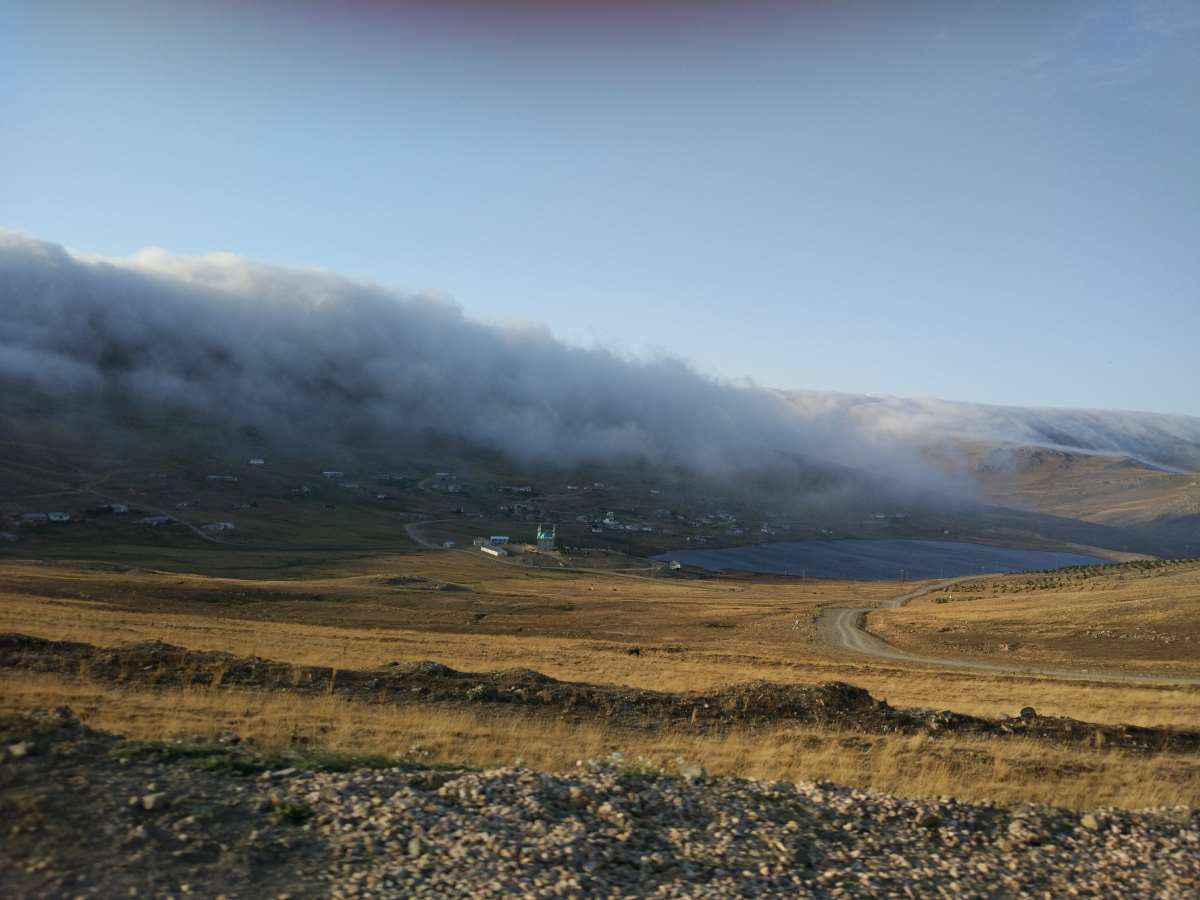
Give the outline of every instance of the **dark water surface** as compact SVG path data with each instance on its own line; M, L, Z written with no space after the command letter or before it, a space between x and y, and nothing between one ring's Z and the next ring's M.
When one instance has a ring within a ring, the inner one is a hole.
M1005 573L1109 562L1097 557L1072 553L1017 549L981 544L932 540L896 540L848 540L785 542L716 549L688 549L657 555L657 560L673 560L715 571L738 571L858 580L923 579L987 573Z

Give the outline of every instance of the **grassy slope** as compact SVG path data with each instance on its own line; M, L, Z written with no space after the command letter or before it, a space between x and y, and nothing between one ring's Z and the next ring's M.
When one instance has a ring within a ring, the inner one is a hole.
M1100 670L1200 673L1200 562L1165 563L1137 563L1039 575L1009 575L960 585L950 592L925 597L902 609L882 611L872 614L869 628L904 649L977 657L1001 655L1006 659Z

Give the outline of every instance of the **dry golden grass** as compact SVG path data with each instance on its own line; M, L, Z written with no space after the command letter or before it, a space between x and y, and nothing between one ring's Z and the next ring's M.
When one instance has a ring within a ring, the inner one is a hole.
M668 730L652 734L609 730L599 725L577 726L533 715L374 705L328 696L318 698L206 689L156 691L116 689L45 674L0 674L0 712L68 704L92 727L142 739L196 738L227 728L271 748L293 746L486 768L517 763L548 771L569 770L579 761L623 753L627 764L675 771L679 762L702 765L713 774L784 780L824 780L921 798L951 795L964 800L1043 803L1082 808L1102 806L1142 807L1200 803L1200 759L1167 755L1143 757L1099 750L1066 751L1023 740L988 740L861 734L782 726L763 732L708 735Z
M956 471L964 466L985 493L1003 505L1088 521L1116 525L1144 524L1163 517L1193 515L1200 511L1200 477L1194 472L1174 473L1147 467L1127 458L1088 455L1034 446L1013 446L998 448L994 445L963 442L952 455L940 454L943 464Z
M682 692L755 679L802 683L847 680L898 706L927 706L983 715L1011 714L1028 703L1041 712L1103 722L1194 727L1200 719L1200 688L1092 683L916 667L835 655L814 643L810 623L822 603L871 605L894 595L898 586L723 579L693 583L530 571L490 564L461 554L428 554L364 561L301 580L251 580L143 570L116 572L58 565L0 565L0 629L111 647L154 638L191 648L348 669L429 658L466 671L526 667L563 679ZM1098 750L1071 750L1024 742L834 733L782 725L760 733L616 732L598 724L575 726L536 715L373 705L346 700L218 690L125 690L54 676L0 671L0 708L11 710L69 704L96 727L144 739L197 736L227 728L271 746L303 744L356 754L399 753L420 759L485 767L522 761L530 766L557 771L615 751L670 767L678 757L719 774L799 780L829 780L917 797L950 794L964 799L1043 802L1070 806L1200 804L1200 760L1184 757L1141 758ZM920 610L934 615L969 604L929 604ZM439 581L467 586L469 591L430 590ZM426 578L429 583L389 584L400 575Z
M460 569L444 554L405 558L407 573L473 585L473 593L383 588L378 573L302 582L249 582L150 572L107 573L56 567L10 566L0 569L0 630L111 647L154 638L198 650L217 650L296 663L362 669L429 658L466 671L527 667L557 678L674 691L701 689L756 679L800 683L841 680L857 684L897 706L929 706L982 715L1010 715L1026 704L1044 713L1110 723L1192 726L1200 719L1200 688L1101 684L971 672L948 672L833 655L792 626L845 590L868 603L893 594L896 586L866 586L860 595L842 585L743 584L737 628L709 628L702 623L730 618L726 584L648 584L672 599L659 602L611 601L585 589L592 582L620 581L621 590L639 589L639 581L553 573L532 579L494 566ZM239 604L195 600L250 588L285 593L320 592L326 599L297 603L268 599ZM469 614L446 610L464 602L507 624L508 631L476 631L467 624L443 625L451 613L465 624ZM545 611L566 599L575 609ZM521 612L494 613L505 605L523 607ZM637 634L618 638L613 631L635 630ZM626 652L634 644L644 649L640 656ZM385 600L397 596L400 609Z
M1011 575L956 586L953 591L925 597L902 609L877 611L870 616L870 629L903 648L966 657L986 656L1033 664L1047 664L1099 671L1158 672L1200 677L1200 563L1159 563L1149 568L1128 566L1113 570Z

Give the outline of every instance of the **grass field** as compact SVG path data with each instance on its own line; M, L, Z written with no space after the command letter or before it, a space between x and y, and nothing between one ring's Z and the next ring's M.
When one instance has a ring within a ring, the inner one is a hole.
M929 668L840 655L818 643L814 621L824 605L871 607L916 587L916 583L807 581L766 576L647 577L644 563L604 554L575 557L576 569L507 565L466 551L426 552L388 548L379 531L359 546L353 532L378 512L360 504L360 512L346 513L351 535L301 524L308 542L289 547L226 546L174 536L147 536L117 522L9 547L0 561L0 630L111 647L149 640L287 662L359 669L430 659L469 672L525 667L563 680L685 692L758 679L789 683L850 682L899 707L927 707L988 716L1014 715L1021 707L1103 723L1190 727L1200 720L1200 689L1164 684L1129 685ZM701 734L674 729L622 731L599 722L571 723L528 712L497 715L486 710L371 704L334 696L316 698L218 689L159 690L105 685L57 675L3 668L0 672L0 708L11 711L65 703L96 726L139 738L198 737L226 728L273 747L310 748L485 766L523 763L553 770L620 751L626 764L672 771L679 763L703 765L713 773L769 778L826 779L913 796L1131 806L1200 802L1200 760L1003 740L859 733L789 725ZM906 609L873 613L871 625L902 646L939 647L944 653L995 654L1082 666L1122 666L1145 672L1196 671L1195 613L1200 567L1130 568L1087 574L990 578L952 603L937 594ZM1106 636L1149 630L1174 640Z
M1194 677L1200 674L1200 561L1158 561L995 577L957 585L950 591L927 595L905 608L875 612L870 619L871 630L904 649L966 657L990 657L1034 664L1065 665L1093 671L1177 673Z
M1135 755L1102 750L1058 749L1030 741L884 735L781 726L764 731L698 735L668 728L654 733L611 730L601 725L571 724L530 714L401 707L359 703L333 696L317 698L208 689L170 690L119 690L46 674L3 675L0 712L69 704L89 725L139 739L201 739L227 729L270 749L317 750L422 762L445 762L484 768L518 765L559 772L589 761L606 760L619 767L671 773L701 763L711 774L770 779L838 782L913 797L955 796L959 799L1005 803L1035 802L1080 808L1119 806L1131 808L1200 803L1200 759L1175 755Z
M1151 725L1190 725L1200 719L1200 690L1162 685L1116 685L968 672L947 672L840 656L816 644L812 622L821 604L870 605L895 594L896 583L797 582L784 579L656 580L506 567L468 554L425 553L362 562L342 574L290 580L227 579L147 570L112 571L24 563L0 567L0 629L109 647L153 638L198 650L219 650L295 663L369 669L395 661L431 659L466 671L526 667L565 680L619 684L664 690L686 690L757 679L802 683L849 681L896 705L944 708L981 715L1010 715L1029 703L1044 712L1106 722Z

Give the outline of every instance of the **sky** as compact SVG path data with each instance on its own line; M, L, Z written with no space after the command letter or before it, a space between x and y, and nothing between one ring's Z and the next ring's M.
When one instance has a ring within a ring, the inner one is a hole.
M531 323L575 344L686 359L702 372L772 386L1039 406L1100 407L1200 415L1200 6L1190 2L803 3L305 2L0 2L0 226L92 253L125 256L152 245L185 255L227 250L252 259L319 267L407 290L444 294L482 322Z

